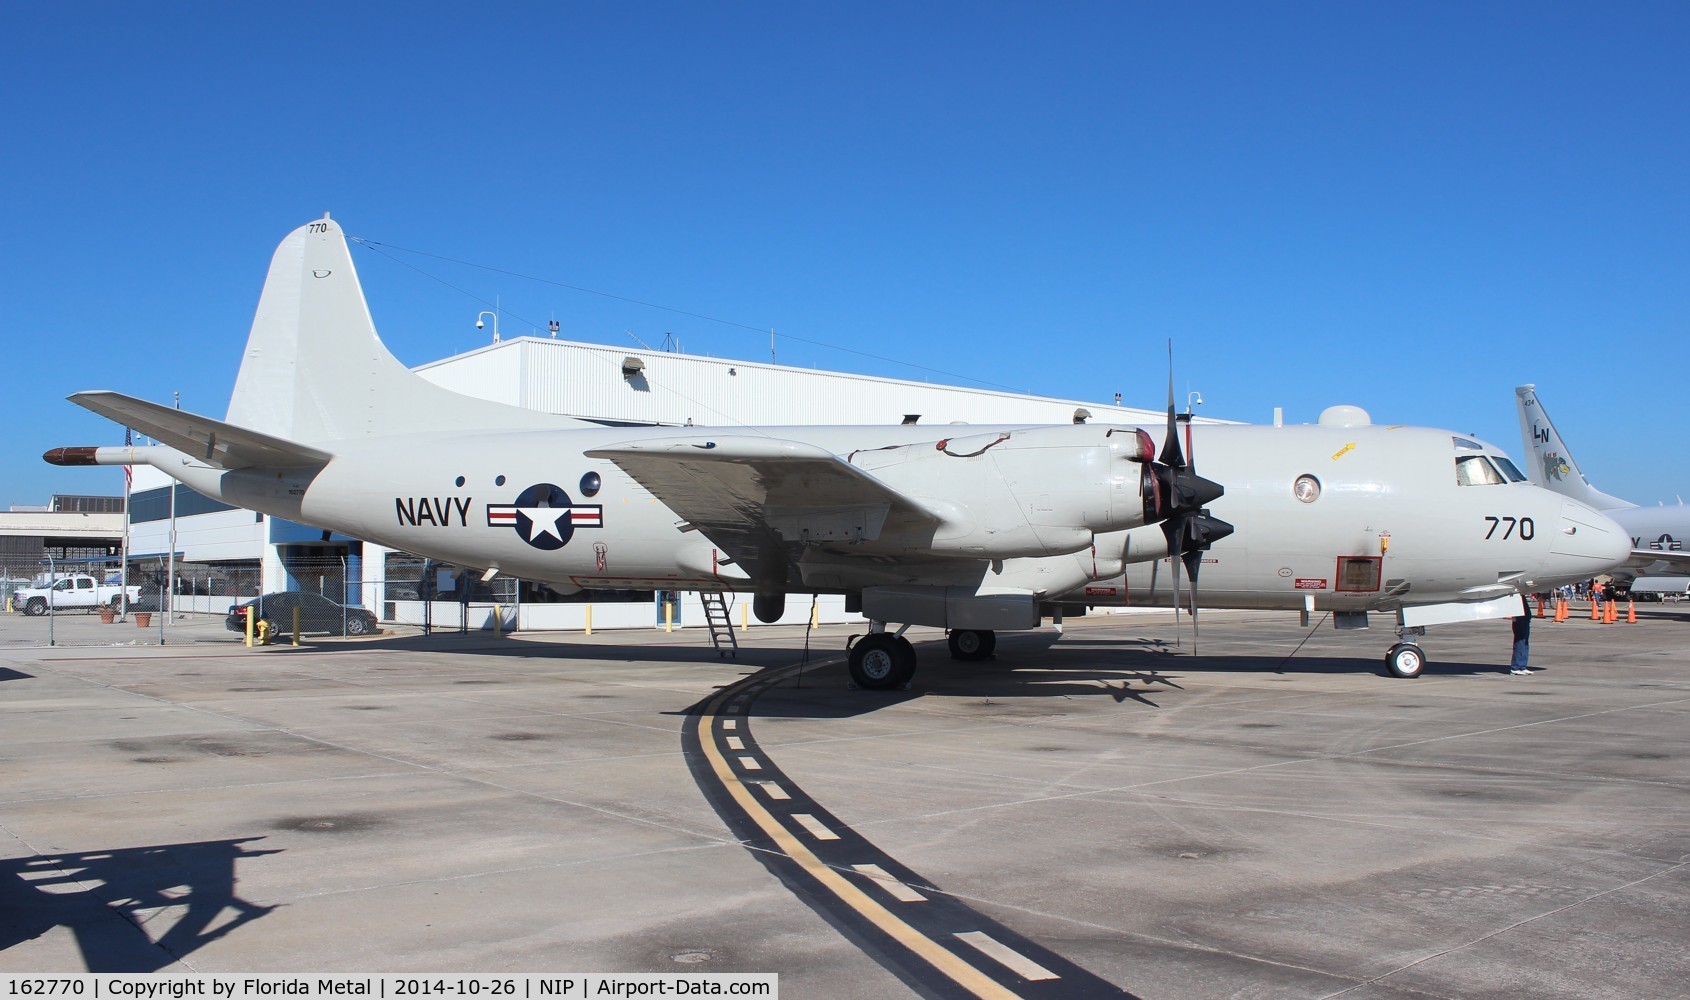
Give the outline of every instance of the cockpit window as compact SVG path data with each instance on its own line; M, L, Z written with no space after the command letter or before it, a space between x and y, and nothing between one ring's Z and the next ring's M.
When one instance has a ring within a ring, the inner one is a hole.
M1518 483L1527 481L1527 477L1505 456L1493 455L1492 460L1499 469L1506 475L1510 482Z
M1482 455L1458 456L1456 462L1456 479L1459 486L1489 485L1502 485L1507 482L1499 471Z
M1482 451L1484 446L1478 442L1473 440L1456 436L1451 439L1457 451Z

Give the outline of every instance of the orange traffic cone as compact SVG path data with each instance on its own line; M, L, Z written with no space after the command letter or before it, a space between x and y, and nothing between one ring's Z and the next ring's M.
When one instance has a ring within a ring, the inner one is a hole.
M1567 598L1559 598L1556 603L1555 622L1560 623L1565 622L1569 616L1569 610Z
M1542 595L1533 595L1536 602L1537 610L1536 617L1541 618L1545 618L1546 601Z
M1616 623L1618 619L1617 608L1617 600L1611 600L1606 603L1604 618L1604 623L1609 624Z
M1629 623L1637 623L1637 617L1635 609L1635 605L1633 601L1628 601L1628 611L1626 621Z
M1601 603L1599 599L1593 597L1590 615L1590 620L1597 621L1601 621Z

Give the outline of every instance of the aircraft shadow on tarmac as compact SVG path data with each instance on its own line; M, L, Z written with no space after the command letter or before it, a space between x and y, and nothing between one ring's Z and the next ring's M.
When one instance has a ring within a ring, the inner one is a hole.
M1204 683L1200 675L1226 673L1271 675L1310 674L1369 674L1388 677L1380 659L1325 655L1296 657L1239 655L1197 656L1160 640L1083 640L1033 634L1002 638L992 660L959 663L945 657L942 646L924 645L922 666L909 688L891 691L852 691L842 698L843 670L829 669L767 690L745 709L754 718L846 718L867 714L928 695L975 698L1073 699L1102 697L1155 709L1166 699L1160 696ZM1428 663L1426 676L1506 673L1506 661L1499 663ZM1408 683L1391 677L1390 683Z
M1208 672L1278 674L1371 674L1388 677L1382 654L1377 657L1311 652L1291 656L1238 654L1191 655L1189 645L1181 647L1155 640L1127 644L1106 640L1065 639L1042 649L1024 648L1019 642L1000 642L1000 658L1020 667L1059 667L1083 664L1099 670L1152 667L1189 673ZM1509 650L1504 643L1495 662L1441 662L1434 658L1426 662L1424 675L1463 675L1507 673Z
M634 641L614 644L558 641L549 637L543 641L526 640L519 635L496 639L487 633L460 633L454 630L424 634L389 636L363 640L353 644L332 641L317 645L304 638L302 649L322 653L344 653L370 649L423 652L470 652L480 655L544 659L564 659L583 657L605 660L635 660L660 663L735 662L755 667L789 664L804 653L801 639L793 645L742 647L736 656L724 656L704 642L649 644ZM810 652L812 659L840 653L839 649L812 645Z
M9 668L0 667L0 682L21 679L28 679L35 676Z
M235 894L237 861L281 852L249 849L243 845L258 838L239 839L0 859L0 952L62 926L72 931L88 972L152 972L168 967L189 953L276 909L244 901ZM148 933L163 924L167 928L155 939Z

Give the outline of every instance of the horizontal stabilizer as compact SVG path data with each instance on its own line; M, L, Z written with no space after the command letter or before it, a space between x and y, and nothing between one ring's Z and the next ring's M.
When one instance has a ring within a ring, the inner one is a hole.
M172 447L214 468L231 470L252 467L299 467L324 465L333 457L330 453L270 436L220 421L109 391L88 391L69 396L70 401Z

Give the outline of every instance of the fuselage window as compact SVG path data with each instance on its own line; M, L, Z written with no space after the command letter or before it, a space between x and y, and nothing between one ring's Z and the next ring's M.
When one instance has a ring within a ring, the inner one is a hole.
M1503 472L1510 482L1526 482L1527 478L1507 456L1490 456L1496 465Z
M1484 456L1474 455L1472 456L1459 456L1456 460L1456 480L1459 486L1491 485L1503 485L1507 481Z

